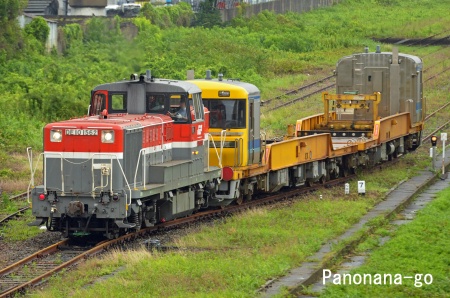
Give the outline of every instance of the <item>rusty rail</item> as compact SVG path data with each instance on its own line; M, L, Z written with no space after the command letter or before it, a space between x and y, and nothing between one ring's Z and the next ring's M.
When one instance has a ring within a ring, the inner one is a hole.
M313 91L302 96L297 98L295 98L287 102L283 103L271 108L269 108L265 111L268 111L266 112L274 110L290 105L294 103L305 99L320 92L325 91L335 86L335 83L333 83L317 90Z
M291 90L281 95L275 97L271 99L266 100L261 102L261 106L267 105L270 102L274 100L282 98L282 97L298 93L299 92L312 87L322 82L330 79L334 77L334 75L331 75L313 82L307 85L305 85L293 90Z
M0 226L4 225L7 222L12 219L20 216L24 214L25 211L29 209L29 206L27 206L22 208L21 208L17 211L13 213L8 215L0 220Z
M20 216L24 214L25 211L29 209L29 206L27 206L20 208L20 209L13 213L8 215L0 220L0 226L4 225L7 222L12 219ZM27 196L27 192L25 192L18 195L13 196L8 199L12 200L15 200L23 198Z
M429 140L429 139L439 131L446 127L450 125L450 120L449 120L437 128L432 132L428 135L426 137L422 138L422 142Z
M430 114L425 117L425 121L429 120L430 118L434 116L439 112L445 108L450 105L450 102L449 102L445 104Z

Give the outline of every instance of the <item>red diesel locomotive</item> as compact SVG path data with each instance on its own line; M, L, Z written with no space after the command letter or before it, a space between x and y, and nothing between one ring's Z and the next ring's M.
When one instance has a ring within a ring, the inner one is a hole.
M208 166L208 131L209 113L203 106L200 89L192 83L171 80L153 79L148 71L147 76L132 75L130 80L100 85L93 90L88 116L49 124L44 127L44 183L32 189L32 213L37 219L32 225L46 224L49 231L62 231L64 236L81 235L97 232L109 238L117 237L120 233L190 214L199 208L208 206L208 201L217 190L221 175L221 168Z

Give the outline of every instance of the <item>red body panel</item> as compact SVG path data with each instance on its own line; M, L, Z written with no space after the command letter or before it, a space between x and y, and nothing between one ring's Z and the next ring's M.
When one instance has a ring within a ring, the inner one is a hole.
M174 136L173 141L176 142L182 142L203 141L204 137L204 122L199 122L201 123L190 123L174 125Z
M44 129L44 151L50 152L123 152L123 133L126 128L142 128L143 131L142 148L152 147L173 142L173 121L168 115L157 115L111 115L106 119L96 116L80 118L48 124ZM101 143L101 132L104 130L114 130L114 143ZM88 129L97 131L97 135L68 135L68 130L75 130L79 130ZM62 131L62 142L50 142L50 131L53 129L58 129Z

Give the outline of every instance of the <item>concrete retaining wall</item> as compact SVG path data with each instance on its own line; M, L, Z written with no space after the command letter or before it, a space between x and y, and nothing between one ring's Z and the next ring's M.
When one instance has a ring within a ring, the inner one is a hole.
M269 10L279 14L285 13L290 11L299 13L308 11L322 7L334 5L335 3L339 3L339 0L275 0L277 1L266 2L258 4L250 5L228 9L221 10L221 17L223 22L229 21L241 14L245 17L249 18L259 13L264 10Z

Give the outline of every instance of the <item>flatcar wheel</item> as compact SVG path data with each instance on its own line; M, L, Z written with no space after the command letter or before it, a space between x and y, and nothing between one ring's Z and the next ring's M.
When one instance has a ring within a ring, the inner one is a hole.
M347 167L343 166L340 167L340 172L342 176L343 177L347 177L349 175L349 171Z
M393 153L392 155L394 159L398 158L399 154L398 153L398 148L396 148Z
M328 175L324 175L319 179L319 183L323 185L324 184L329 180L327 176Z
M337 171L332 171L330 174L330 179L328 180L333 180L339 178L339 174L340 172L339 170Z

